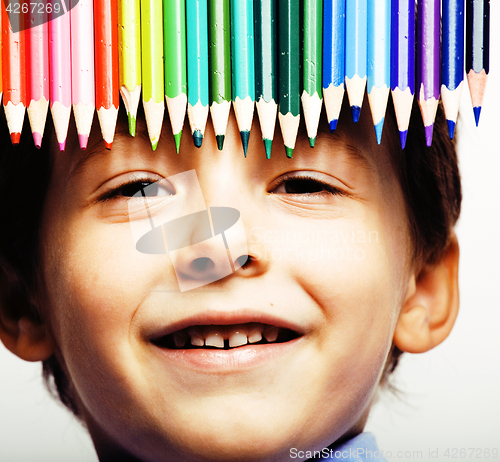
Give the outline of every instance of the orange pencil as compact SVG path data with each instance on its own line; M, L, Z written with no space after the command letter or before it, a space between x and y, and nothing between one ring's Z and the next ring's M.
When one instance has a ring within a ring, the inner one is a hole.
M118 21L117 6L117 0L94 0L95 47L96 104L102 135L107 149L111 149L115 131L119 104L119 78L118 55L118 32L117 25Z
M2 11L1 15L2 33L2 59L3 65L2 76L4 92L3 99L3 104L10 135L13 144L18 144L20 140L26 108L26 69L25 46L25 32L22 28L24 19L23 14L12 14L10 19L5 9L5 3L2 0L1 5ZM13 32L14 29L19 32Z

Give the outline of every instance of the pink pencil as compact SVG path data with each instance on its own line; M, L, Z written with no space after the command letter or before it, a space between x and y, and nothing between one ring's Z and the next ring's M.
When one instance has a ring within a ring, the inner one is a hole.
M38 11L31 13L30 7L29 22L40 25L27 29L27 48L29 72L27 74L28 81L27 90L27 96L28 106L27 110L35 145L40 149L42 141L48 109L49 101L49 68L48 45L48 37L47 14L45 11L38 13Z
M71 110L71 55L70 48L71 44L70 33L70 14L63 14L58 17L52 17L49 23L49 30L50 76L50 89L51 111L59 147L62 152L65 148L66 140Z
M80 0L76 6L70 11L71 17L71 48L72 70L72 99L74 116L81 149L86 149L94 115L95 107L94 59L93 16L93 0Z

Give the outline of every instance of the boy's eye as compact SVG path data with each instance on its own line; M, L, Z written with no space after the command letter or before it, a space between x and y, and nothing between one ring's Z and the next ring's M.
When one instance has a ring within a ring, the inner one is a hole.
M270 192L274 194L295 194L299 195L320 194L343 195L342 191L332 185L309 176L303 175L286 175L280 179L278 185Z

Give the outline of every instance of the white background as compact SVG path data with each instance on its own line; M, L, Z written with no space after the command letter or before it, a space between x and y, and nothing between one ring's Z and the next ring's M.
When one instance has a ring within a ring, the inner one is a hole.
M388 461L418 461L480 460L500 462L500 458L469 458L470 448L500 450L500 236L500 140L494 135L499 128L500 86L500 1L492 0L491 5L491 67L479 128L475 128L468 89L464 87L459 124L459 155L463 186L462 214L457 228L461 249L460 274L461 308L454 330L449 338L433 351L419 355L404 355L395 378L404 395L398 399L386 395L374 408L366 429L374 433L381 449L392 454ZM23 362L11 354L0 343L0 462L93 462L97 460L90 439L69 413L50 398L42 385L40 365ZM468 450L465 458L452 459L453 448Z

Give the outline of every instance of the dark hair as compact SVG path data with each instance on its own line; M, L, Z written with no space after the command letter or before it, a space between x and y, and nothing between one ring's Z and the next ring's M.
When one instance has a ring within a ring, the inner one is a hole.
M50 153L51 139L54 135L53 123L49 113L44 140L41 150L36 149L28 129L24 129L19 146L11 146L4 113L0 117L0 141L2 145L0 159L0 197L10 199L0 201L0 214L3 224L0 228L0 309L4 310L4 314L14 319L29 315L40 321L42 314L37 312L33 297L38 291L37 285L39 225L50 176L53 158ZM418 106L414 103L405 151L394 150L392 160L401 184L406 204L413 249L413 259L419 264L431 264L439 261L448 246L452 230L460 214L461 189L455 145L449 138L443 110L439 106L435 123L432 147L426 147L424 130ZM81 417L77 396L63 364L54 355L43 363L43 373L46 385L77 417ZM389 386L388 377L395 369L402 352L394 344L384 369L381 381L381 386ZM22 303L4 303L8 297L12 300L23 300ZM394 112L390 98L388 110ZM5 311L15 305L15 312ZM24 307L31 307L26 313Z

